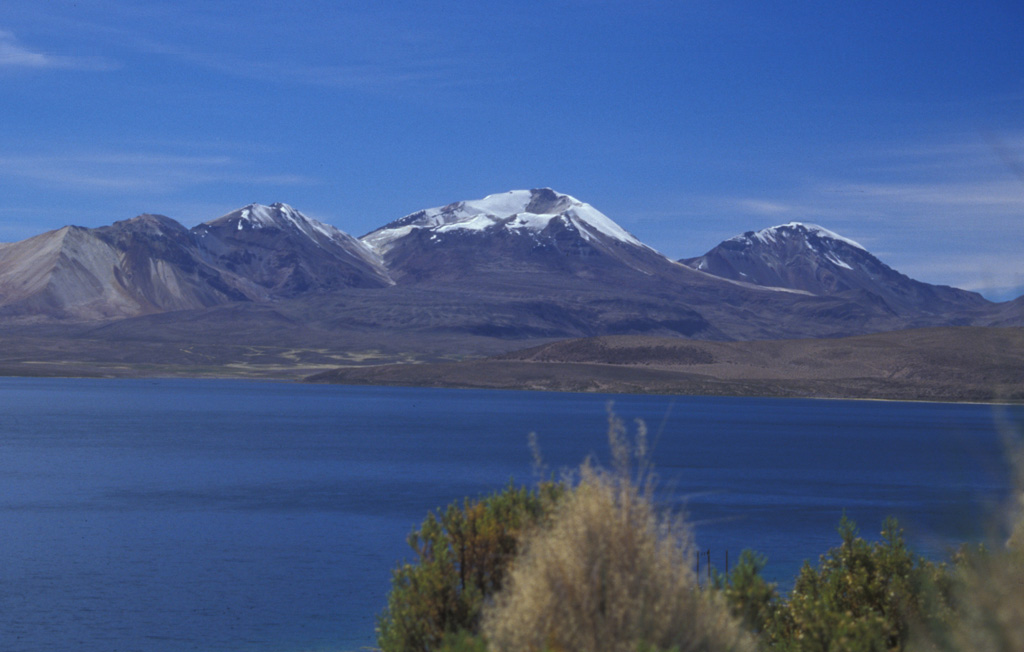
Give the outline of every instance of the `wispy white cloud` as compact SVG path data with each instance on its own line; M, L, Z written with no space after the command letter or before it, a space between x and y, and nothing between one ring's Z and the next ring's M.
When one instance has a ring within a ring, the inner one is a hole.
M94 57L82 57L51 54L30 49L20 44L12 32L0 29L0 69L55 69L101 71L114 69L118 67L116 63L104 58Z
M199 55L191 54L186 57L193 63L224 74L257 81L346 89L385 89L428 84L434 87L467 83L468 79L455 73L456 64L441 59L397 62L370 62L335 65L312 65L299 62L279 62L242 60L215 55Z
M888 183L851 184L836 187L832 192L846 192L845 203L853 205L870 205L878 210L889 207L886 212L905 211L911 206L949 213L956 213L972 216L1016 213L1024 216L1024 185L1012 179L998 179L963 182L943 183Z
M695 198L690 213L709 216L730 217L730 221L737 220L747 225L747 229L758 229L777 225L785 221L809 221L826 225L837 222L848 222L861 219L870 214L868 207L854 205L847 201L839 201L823 192L804 189L774 195L737 197L707 196ZM830 188L827 192L836 192Z
M999 227L1014 227L1014 232L1024 235L1024 182L1015 166L1024 164L1024 134L975 134L973 138L964 137L900 148L885 147L859 154L860 162L843 160L848 171L833 173L782 189L775 193L741 197L707 197L700 200L700 205L717 212L739 213L756 217L784 215L799 219L836 220L844 224L861 224L871 229L883 226L944 223L980 226L1000 232Z
M521 68L499 64L508 55L512 42L488 40L478 21L483 14L494 20L493 9L452 5L443 14L398 6L360 6L355 3L335 3L307 12L292 12L280 7L256 3L243 10L220 3L208 3L184 13L178 3L154 1L143 4L112 3L88 22L64 20L67 29L85 32L127 56L142 58L155 56L217 75L269 84L369 91L415 91L501 85L509 79L494 76L495 65L514 72Z
M931 161L944 161L954 158L964 162L973 163L980 159L992 161L992 139L1013 148L1024 146L1024 134L1006 134L1000 135L978 132L973 133L952 135L944 139L931 142L908 144L897 146L878 145L869 147L861 155L867 157L884 160Z
M244 163L223 155L184 155L129 152L93 152L52 155L14 155L0 156L0 171L9 178L19 178L45 187L96 192L131 192L168 193L182 191L195 186L219 183L232 183L256 185L287 186L316 184L315 180L295 174L273 174L254 172Z
M1024 270L1021 266L1019 251L1004 251L984 252L973 251L964 253L953 251L935 255L904 257L898 270L913 278L944 284L982 293L993 300L1007 300L1024 294Z
M291 12L257 4L243 12L214 3L186 13L173 1L136 4L110 2L90 12L52 18L63 31L80 36L84 42L131 63L134 69L148 64L148 57L158 57L201 73L283 87L307 87L408 96L422 100L447 101L459 89L499 88L508 78L494 75L492 70L503 57L494 51L508 46L501 42L479 47L479 35L471 31L452 38L452 25L469 20L461 8L451 7L443 19L424 20L421 12L395 7L363 8L340 4L322 12L322 22L313 24ZM20 44L11 32L0 32L0 67L104 69L114 67L108 60L55 55ZM480 96L463 92L462 102L480 101ZM509 68L509 73L521 74L525 67Z
M436 88L463 86L485 80L482 76L472 74L472 63L454 57L436 56L422 57L412 56L400 48L386 56L375 54L352 54L352 61L333 63L314 63L302 58L273 58L251 59L237 54L184 48L176 44L168 44L145 38L136 38L137 47L148 53L170 57L186 64L231 77L270 83L344 89L379 90L425 86Z
M4 30L0 30L0 66L39 68L49 67L52 59L41 53L33 52L20 46L16 41L13 34Z
M795 212L797 208L793 205L780 202L761 199L737 199L730 202L743 211L755 214L770 216L775 215L781 215Z

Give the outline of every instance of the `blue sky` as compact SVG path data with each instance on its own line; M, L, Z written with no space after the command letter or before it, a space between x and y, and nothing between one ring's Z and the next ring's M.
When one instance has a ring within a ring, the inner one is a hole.
M416 210L517 188L549 186L590 203L645 242L673 258L699 255L732 234L796 220L816 223L861 242L885 262L915 278L982 291L994 299L1024 293L1024 2L687 2L568 0L557 2L259 2L4 0L0 5L0 241L14 241L66 224L98 226L146 212L163 213L191 226L249 203L283 202L357 236Z

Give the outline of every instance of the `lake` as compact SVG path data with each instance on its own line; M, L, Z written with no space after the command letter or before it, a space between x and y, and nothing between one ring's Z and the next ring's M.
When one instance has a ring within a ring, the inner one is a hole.
M789 583L804 559L813 559L837 543L836 525L844 512L874 539L886 515L898 516L916 550L938 557L958 541L984 539L991 531L1011 483L998 424L1024 422L1024 409L979 405L576 394L330 386L215 380L109 380L0 378L0 649L7 651L236 651L349 650L373 644L375 617L384 606L391 569L409 554L404 539L429 511L458 498L501 489L510 480L534 482L528 434L534 431L550 469L577 466L588 454L607 461L607 403L625 420L645 420L665 502L687 509L700 549L710 549L715 565L749 547L768 555L767 576Z

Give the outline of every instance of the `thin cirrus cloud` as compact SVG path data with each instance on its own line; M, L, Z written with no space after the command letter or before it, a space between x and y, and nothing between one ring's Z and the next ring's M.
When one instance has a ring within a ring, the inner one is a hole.
M938 209L944 212L957 212L970 211L970 215L1016 212L1018 216L1024 213L1024 187L1015 179L1002 179L961 182L939 183L848 184L837 188L833 191L861 198L862 202L893 205L897 207L915 206L928 207L932 210Z
M1006 301L1024 295L1024 270L1019 265L1019 253L1014 251L979 252L972 251L963 253L954 252L936 256L915 256L896 262L898 270L913 278L979 292L993 301ZM879 256L885 262L894 262L885 252L879 252Z
M750 217L750 228L761 228L771 222L796 220L815 222L841 233L859 231L858 236L870 241L870 235L919 229L923 232L951 234L960 230L976 231L980 220L989 229L1024 242L1024 188L1015 178L941 183L858 183L852 182L824 184L792 191L784 197L709 198L704 205L709 214L737 218Z
M796 207L790 204L780 202L761 199L736 199L726 202L746 212L761 215L781 215L796 212Z
M257 81L344 89L385 90L423 86L438 88L469 85L482 79L467 69L467 62L454 58L436 57L426 58L404 57L364 57L357 61L332 64L314 64L303 61L267 60L252 60L232 54L217 54L160 43L139 37L136 41L138 48L149 53L168 57L222 75Z
M25 47L20 43L12 32L5 30L0 30L0 69L61 70L105 71L115 69L119 67L115 62L104 58L96 57L80 57L50 54Z
M42 155L0 156L0 172L9 177L19 178L42 186L83 191L105 192L116 191L133 191L157 193L175 192L199 185L218 183L236 183L287 186L316 184L315 180L298 175L288 174L262 174L246 169L231 156L191 156L126 152L100 152L94 153L48 156Z
M884 147L868 148L851 156L843 163L850 169L839 177L833 172L792 187L780 194L718 199L715 203L719 211L759 217L781 215L803 218L834 219L842 223L929 224L959 220L976 224L979 219L995 226L1017 226L1020 233L1024 214L1024 134L979 134L956 136L897 149Z
M428 84L432 87L465 84L467 79L456 74L454 63L441 60L414 62L373 62L333 65L314 65L245 61L234 61L228 62L216 57L192 57L194 62L221 73L255 80L346 89L376 89L380 90Z
M103 29L117 36L117 42L137 54L158 56L217 75L266 83L371 92L433 91L497 86L500 82L492 72L502 59L493 42L486 48L469 47L467 38L451 39L451 23L466 19L457 8L442 25L425 23L419 13L378 7L370 11L339 5L325 19L324 24L313 26L286 20L276 35L285 47L269 47L261 41L245 48L231 47L244 25L259 26L271 18L256 7L251 18L226 17L215 10L205 17L200 29L205 38L194 38L195 23L181 21L177 10L161 18L158 30L149 22L128 29L106 25Z

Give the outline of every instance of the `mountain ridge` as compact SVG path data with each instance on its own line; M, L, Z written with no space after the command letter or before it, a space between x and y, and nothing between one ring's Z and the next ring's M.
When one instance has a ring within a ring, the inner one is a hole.
M55 321L68 324L59 337L95 337L103 341L187 342L189 332L201 327L213 343L329 342L331 347L393 350L396 342L413 358L426 351L472 356L557 338L641 334L713 340L750 340L795 337L836 337L916 327L963 325L1021 325L1023 303L992 304L981 298L923 306L914 296L894 298L874 286L852 285L830 293L818 288L787 287L718 276L670 259L644 244L590 205L548 188L513 191L417 211L358 238L308 217L286 204L251 204L188 229L167 216L146 214L93 229L71 226L0 247L0 326ZM837 279L851 269L876 259L853 241L816 226L794 250L815 250L814 269L825 269ZM935 287L908 279L921 297ZM956 290L954 298L972 294Z

